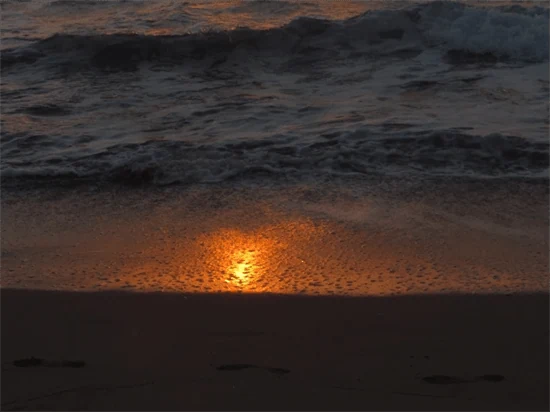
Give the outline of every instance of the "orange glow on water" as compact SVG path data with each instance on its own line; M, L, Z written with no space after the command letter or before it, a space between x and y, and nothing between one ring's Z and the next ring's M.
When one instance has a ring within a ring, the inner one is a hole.
M220 273L223 280L231 289L246 291L262 290L263 282L272 263L271 261L274 254L284 246L281 242L255 233L249 233L233 229L225 229L212 234L203 243L212 257L211 264L219 267L213 271Z
M121 223L117 220L103 220L111 210L93 208L95 215L77 215L81 226L75 234L67 230L52 243L52 235L37 236L36 226L41 228L38 233L49 234L52 229L68 224L64 214L51 216L28 222L27 207L12 208L4 228L9 237L3 239L4 249L2 287L38 289L158 291L192 293L268 293L326 295L373 295L435 293L452 291L467 292L538 291L547 289L547 261L535 260L528 272L519 264L513 269L527 248L514 252L519 243L504 244L509 259L503 261L502 246L476 255L475 245L462 241L436 254L430 242L429 249L410 241L407 230L394 218L401 236L355 228L333 222L298 218L291 219L256 210L245 215L228 210L222 215L182 218L180 213L164 215L170 208L160 209L157 215L149 216L150 224L144 225L143 220ZM364 221L365 209L363 204L360 209L337 206L341 218L345 216L347 221ZM485 262L489 258L494 259L489 268ZM65 210L68 203L63 203L59 210ZM37 203L33 210L42 211ZM544 249L544 239L538 244ZM178 203L179 210L186 210Z
M258 252L247 250L240 251L237 251L233 256L233 264L228 268L229 278L224 281L240 286L245 286L251 283L256 275L258 274L258 268L255 257Z
M213 289L219 289L221 285L225 285L226 290L246 292L253 292L280 291L283 275L281 274L282 268L295 264L302 265L300 259L292 256L291 249L310 236L316 236L316 229L308 222L289 222L282 225L260 227L253 230L241 230L234 228L224 228L199 237L197 243L205 259L202 267L212 274L208 282Z

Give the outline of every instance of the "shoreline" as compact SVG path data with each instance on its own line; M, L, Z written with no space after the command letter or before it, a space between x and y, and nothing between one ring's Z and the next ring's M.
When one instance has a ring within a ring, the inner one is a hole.
M373 187L304 186L288 188L215 187L58 191L13 193L2 197L2 288L0 294L2 313L2 409L7 410L336 410L548 410L548 190L541 186L457 186L389 185L381 182ZM13 362L32 363L36 367L18 367Z
M479 190L466 186L417 190L413 187L380 185L372 187L289 187L286 191L271 188L227 187L168 188L155 190L71 191L14 194L2 198L2 231L3 287L35 289L92 290L130 289L136 291L294 293L330 295L360 295L442 293L524 293L548 290L548 196L544 187L502 188L498 190Z

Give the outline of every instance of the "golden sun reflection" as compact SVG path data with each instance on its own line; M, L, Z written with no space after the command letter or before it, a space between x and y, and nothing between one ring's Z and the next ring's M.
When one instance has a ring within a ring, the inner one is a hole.
M264 225L249 229L223 228L199 236L196 240L196 244L201 251L201 269L207 275L201 283L201 289L243 292L284 292L285 288L289 286L287 281L292 281L293 275L304 269L303 251L298 254L297 250L309 244L310 240L317 239L322 236L323 230L319 225L313 225L309 220L303 219L282 221L276 224Z
M209 264L211 272L220 274L224 283L232 290L247 291L262 291L266 275L266 270L270 265L270 261L275 253L283 247L283 242L252 232L245 232L234 229L222 229L201 239L201 243L205 246L210 257Z
M257 252L248 250L241 251L237 251L233 256L233 264L228 268L229 278L225 280L228 283L232 283L239 286L246 286L253 280L258 270L258 266L256 263L256 256Z
M152 28L145 31L145 35L154 36L169 36L177 34L177 32L173 29L168 27L166 28Z

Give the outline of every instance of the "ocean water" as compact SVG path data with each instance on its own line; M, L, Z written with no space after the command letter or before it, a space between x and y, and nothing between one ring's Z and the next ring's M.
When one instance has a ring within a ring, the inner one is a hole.
M309 1L1 1L1 171L4 188L42 182L150 184L156 185L210 183L261 178L266 186L274 181L315 182L339 178L381 175L418 178L426 177L548 179L549 49L549 11L547 2Z

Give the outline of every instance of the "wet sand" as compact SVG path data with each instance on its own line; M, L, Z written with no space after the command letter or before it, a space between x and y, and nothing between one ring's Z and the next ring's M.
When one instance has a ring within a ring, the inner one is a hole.
M337 187L287 187L279 189L201 187L184 189L175 188L54 191L2 194L2 286L6 288L61 290L115 290L216 293L233 292L361 296L430 293L530 293L548 290L548 195L545 186L527 185L514 192L509 183L491 190L470 184L444 185L424 192L413 186L401 194L383 184L368 186L367 190L349 185L350 189Z
M359 298L290 296L253 294L188 294L104 292L90 293L13 290L2 290L2 410L310 410L548 410L548 295L422 295ZM43 359L45 363L32 367L16 367L10 362L31 357ZM84 367L60 367L58 361L84 361Z
M548 190L542 185L470 184L419 186L379 182L361 192L361 187L338 188L287 187L283 190L244 188L163 188L92 190L87 189L4 192L2 198L2 410L241 410L245 409L464 410L548 410Z

